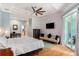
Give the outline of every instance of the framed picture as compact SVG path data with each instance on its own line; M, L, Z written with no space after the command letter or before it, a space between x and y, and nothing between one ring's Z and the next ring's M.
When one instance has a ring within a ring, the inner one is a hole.
M13 25L13 30L18 30L18 25Z

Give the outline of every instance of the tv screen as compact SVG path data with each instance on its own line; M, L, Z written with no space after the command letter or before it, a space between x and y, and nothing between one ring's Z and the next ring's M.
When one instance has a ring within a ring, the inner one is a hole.
M46 29L54 29L54 23L47 23L46 25Z

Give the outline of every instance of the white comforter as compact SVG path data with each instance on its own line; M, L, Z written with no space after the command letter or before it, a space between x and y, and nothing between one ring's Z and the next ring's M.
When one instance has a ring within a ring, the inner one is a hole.
M7 43L8 47L11 47L14 53L14 55L18 55L30 52L34 50L36 50L40 48L43 48L44 46L43 41L41 40L36 39L28 37L29 38L20 38L12 39L8 39L8 45Z

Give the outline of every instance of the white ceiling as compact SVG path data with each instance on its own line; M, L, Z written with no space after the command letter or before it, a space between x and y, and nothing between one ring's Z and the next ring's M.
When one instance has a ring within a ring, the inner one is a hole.
M33 13L32 6L35 6L38 10L38 8L43 7L43 11L44 9L46 11L43 16L51 14L58 12L62 10L70 4L67 3L4 3L6 4L2 4L2 8L3 6L9 9L10 10L16 11L16 13L22 16L27 16L25 15L31 16L35 16ZM42 17L40 15L37 17Z
M32 6L36 7L37 9L41 7L43 7L43 11L44 9L46 11L43 16L54 13L58 11L64 7L64 6L68 4L60 3L51 3L53 4L47 3L34 3L36 4L32 3L28 4L30 3L25 4L27 3L23 4L25 3L16 4L18 3L14 4L16 6L30 12L32 15L33 13ZM39 16L40 16L40 15L39 14Z

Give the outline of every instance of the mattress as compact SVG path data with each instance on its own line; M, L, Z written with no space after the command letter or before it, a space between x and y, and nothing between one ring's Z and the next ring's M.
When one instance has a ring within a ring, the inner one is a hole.
M30 52L41 48L44 48L44 45L42 40L35 39L30 37L26 38L18 38L12 39L8 39L8 45L7 43L8 47L11 47L14 54L14 55L18 55Z

